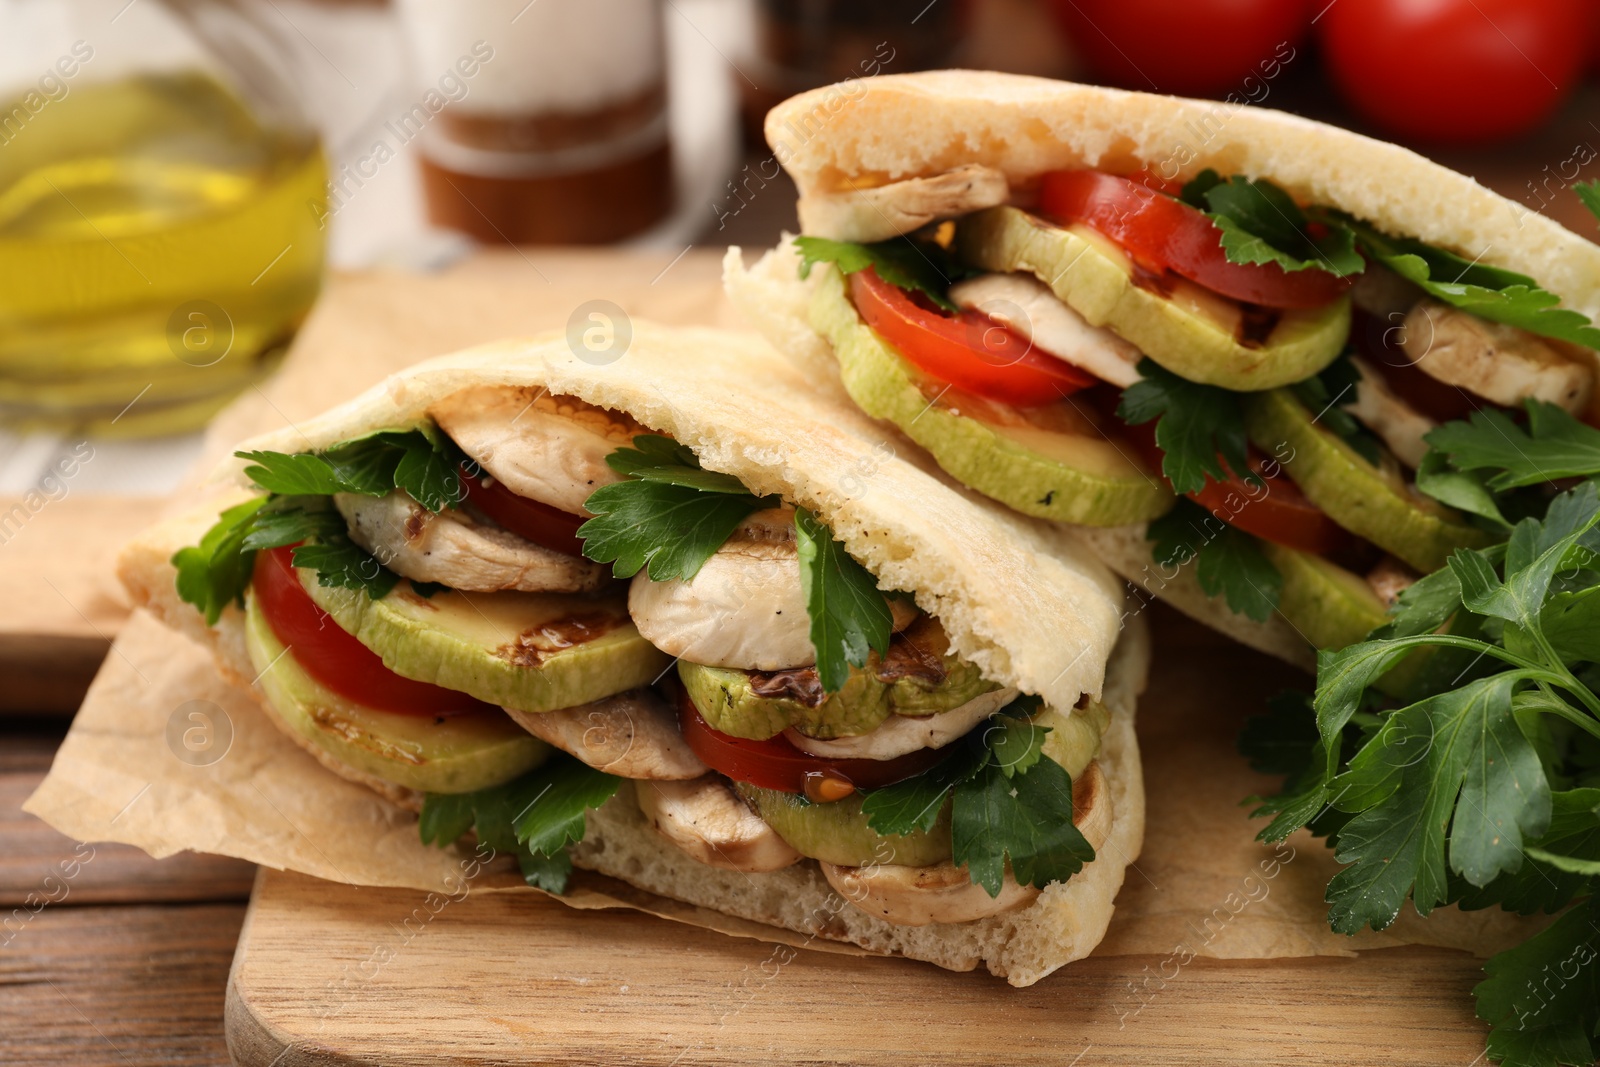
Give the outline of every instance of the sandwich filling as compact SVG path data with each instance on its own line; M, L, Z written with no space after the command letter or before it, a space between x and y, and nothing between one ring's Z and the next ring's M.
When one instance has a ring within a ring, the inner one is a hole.
M812 513L702 466L693 450L618 413L533 389L481 386L435 403L422 423L369 434L312 453L239 452L259 496L224 512L200 543L174 555L179 592L213 622L237 604L262 698L278 724L339 773L419 798L423 840L446 845L467 834L518 857L528 882L556 892L565 888L586 811L616 799L697 862L753 874L814 861L844 896L883 919L908 924L973 921L1026 903L1091 862L1111 829L1111 796L1096 761L1110 715L1097 699L1058 709L989 678L955 651L937 618L917 608L913 590L885 590Z
M870 244L798 237L802 277L823 266L810 303L812 326L832 344L848 392L868 414L894 422L964 484L1027 514L1088 526L1145 525L1153 559L1131 579L1157 595L1190 563L1204 592L1254 621L1283 617L1315 648L1343 647L1380 625L1399 591L1457 551L1499 540L1518 518L1492 500L1472 457L1512 432L1556 437L1592 414L1598 328L1526 276L1378 229L1335 208L1297 203L1271 181L1204 171L1185 182L1077 169L1043 174L1025 187L972 182L982 196L954 198L908 233ZM877 201L893 201L898 182L873 189Z

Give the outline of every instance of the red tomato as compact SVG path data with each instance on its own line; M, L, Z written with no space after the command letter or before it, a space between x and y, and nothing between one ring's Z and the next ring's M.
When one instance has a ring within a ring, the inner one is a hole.
M1035 350L1029 340L973 310L950 315L922 306L905 291L881 280L871 268L850 275L852 296L862 319L908 360L928 374L968 392L1018 407L1039 406L1057 401L1095 383L1097 379L1070 364Z
M1337 0L1320 19L1319 31L1328 70L1349 103L1372 123L1396 135L1420 141L1465 143L1488 141L1524 132L1548 117L1580 82L1593 30L1593 0Z
M413 715L450 716L497 709L466 694L400 676L385 666L380 657L343 629L313 601L304 588L291 561L292 548L284 547L258 551L254 568L253 587L265 621L301 667L319 683L343 697L378 710Z
M937 764L948 753L939 749L923 749L889 760L857 759L826 759L805 754L780 735L764 740L738 738L716 731L705 721L685 691L680 690L680 724L686 743L703 762L731 779L766 788L792 793L805 793L808 775L845 781L861 789L876 788L909 778Z
M1269 94L1268 84L1295 57L1315 9L1308 0L1057 0L1051 5L1076 52L1084 57L1096 76L1112 84L1140 90L1193 95L1233 94L1242 102L1261 103Z
M1119 244L1139 266L1157 273L1172 272L1234 300L1279 308L1317 307L1331 302L1354 284L1355 277L1341 278L1320 269L1286 272L1276 264L1236 264L1228 261L1220 243L1220 231L1203 213L1156 190L1161 185L1088 170L1050 172L1041 179L1038 203L1043 214L1062 222L1082 222Z
M1279 463L1251 448L1249 462L1252 470L1263 478L1266 488L1248 485L1236 477L1219 483L1208 476L1202 490L1188 495L1219 519L1245 532L1283 546L1317 555L1329 555L1347 548L1354 543L1354 537L1309 501L1282 469ZM1159 471L1162 454L1154 439L1153 423L1129 427L1130 438L1154 469Z
M574 556L582 556L582 542L576 535L585 518L516 494L497 481L484 479L482 469L469 462L462 465L463 483L466 501L503 528L541 546Z

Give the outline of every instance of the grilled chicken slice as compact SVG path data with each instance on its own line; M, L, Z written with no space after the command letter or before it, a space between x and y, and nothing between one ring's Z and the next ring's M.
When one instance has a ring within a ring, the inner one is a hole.
M1366 576L1366 581L1387 609L1391 609L1397 604L1402 593L1419 579L1417 572L1400 560L1392 556L1385 555Z
M632 779L659 780L689 780L706 774L708 769L687 745L680 732L677 717L670 705L649 689L637 689L583 705L550 712L532 713L506 707L505 712L527 731L600 771Z
M727 779L715 773L687 782L639 781L635 786L639 808L655 829L692 858L713 867L750 873L778 870L798 862L802 857L736 794Z
M1413 469L1418 468L1428 448L1423 436L1436 427L1437 423L1414 408L1390 388L1376 369L1358 356L1351 360L1362 377L1355 391L1355 402L1344 406L1354 417L1379 437L1402 463Z
M573 514L590 514L582 507L594 489L623 479L604 460L617 448L630 446L634 435L652 432L626 416L567 397L552 396L540 388L486 386L460 391L433 405L428 411L444 432L487 472L514 493Z
M784 736L799 749L812 755L833 759L860 758L886 760L925 748L941 748L964 736L1016 697L1018 690L1002 689L981 695L955 709L925 717L893 716L866 734L832 739L811 738L793 729L785 731Z
M609 579L606 566L548 549L491 524L479 522L463 511L449 509L433 514L401 490L383 497L336 493L335 504L348 523L351 539L396 573L415 581L440 583L455 589L476 592L511 590L531 592L583 592L600 588Z
M1037 349L1082 369L1100 379L1125 388L1142 378L1135 368L1141 357L1139 350L1107 329L1091 326L1038 279L1026 273L994 273L958 283L950 289L950 299L963 308L977 310L1030 340Z
M991 899L985 889L972 883L965 868L949 865L923 868L885 864L847 868L820 862L823 873L834 889L861 910L892 923L912 926L975 921L1033 902L1041 890L1016 883L1008 869L999 895ZM1111 791L1097 763L1091 763L1073 784L1074 823L1093 848L1101 849L1110 833L1113 817Z
M676 657L707 666L756 670L778 670L812 665L815 661L804 594L800 581L793 508L775 508L752 513L691 580L653 581L642 571L630 585L629 612L642 635L658 648ZM891 598L897 632L915 619L916 611Z
M1408 359L1429 376L1503 406L1518 407L1527 397L1549 402L1575 414L1585 410L1593 387L1593 369L1559 352L1556 346L1520 328L1489 321L1429 298L1418 303L1407 315L1401 344Z
M1007 202L1010 187L1004 174L995 169L971 163L934 176L907 179L869 188L855 188L840 192L801 197L798 209L803 232L860 242L880 241L911 232L936 219L952 218Z
M819 862L827 881L841 896L866 913L898 925L920 926L938 923L960 923L978 920L1031 903L1041 892L1035 887L1019 885L1007 870L998 897L991 898L983 887L972 882L966 869L949 864L927 867L882 864L860 867L845 867Z

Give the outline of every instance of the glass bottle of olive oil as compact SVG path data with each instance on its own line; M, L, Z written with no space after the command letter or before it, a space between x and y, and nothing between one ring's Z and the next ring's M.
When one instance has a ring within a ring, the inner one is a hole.
M205 72L179 70L136 74L75 86L58 99L0 98L0 421L13 427L46 424L114 434L174 433L201 425L232 396L273 369L316 297L323 269L326 164L313 134L265 127L230 89Z

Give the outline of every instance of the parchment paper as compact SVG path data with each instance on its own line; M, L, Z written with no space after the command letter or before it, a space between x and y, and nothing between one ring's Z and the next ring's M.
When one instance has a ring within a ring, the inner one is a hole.
M467 853L421 845L413 815L326 771L273 727L248 693L223 683L206 651L138 612L118 637L46 779L24 807L75 839L132 843L158 857L184 850L218 853L339 882L456 893ZM1487 956L1528 936L1540 924L1495 911L1465 914L1449 907L1422 921L1408 909L1390 930L1345 938L1327 929L1322 892L1336 865L1322 844L1302 833L1276 849L1258 844L1241 798L1272 789L1273 781L1252 773L1232 748L1239 725L1274 689L1307 682L1291 669L1237 647L1170 612L1159 611L1152 682L1138 712L1148 794L1147 836L1143 853L1130 868L1102 954L1191 955L1233 959L1331 955L1408 944L1454 947ZM648 279L666 263L591 254L518 262L510 255L489 257L440 277L347 278L325 299L282 374L265 392L245 397L218 421L207 464L241 437L320 411L402 365L491 336L561 326L573 308L598 296L660 321L726 321L711 255L686 257L669 287ZM579 908L627 907L742 936L853 951L656 897L580 871L565 902ZM478 890L532 892L509 870L495 868L472 882Z

